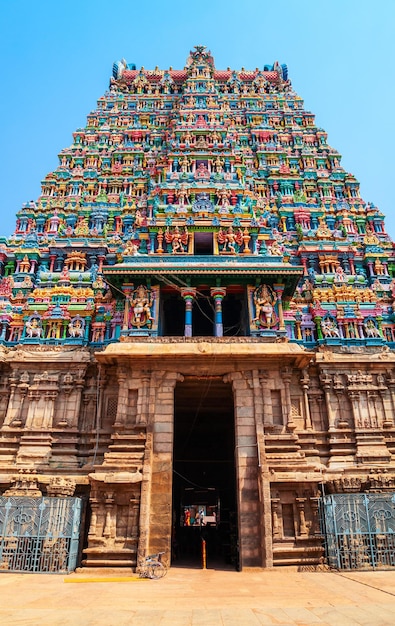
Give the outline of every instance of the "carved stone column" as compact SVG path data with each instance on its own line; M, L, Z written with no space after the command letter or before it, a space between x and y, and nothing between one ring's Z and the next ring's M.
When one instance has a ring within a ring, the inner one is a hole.
M71 420L70 426L77 427L80 413L81 409L82 396L82 392L84 387L85 377L84 379L85 373L85 369L78 371L74 379L74 390L73 395L75 398L74 414Z
M376 406L377 392L373 391L367 391L367 405L369 417L370 427L374 428L378 428L378 423Z
M303 537L308 535L305 516L305 506L306 498L301 497L297 497L296 499L296 503L298 508L299 518L299 535Z
M12 426L16 420L18 420L20 413L22 405L23 399L17 397L16 391L17 389L18 377L13 373L9 378L10 395L6 414L2 428ZM19 423L20 426L20 420Z
M279 518L280 498L273 498L272 496L271 500L272 514L272 519L273 537L274 539L282 537L281 536Z
M332 431L335 427L335 417L332 409L331 402L331 377L324 373L320 377L321 383L324 390L325 400L327 412L328 420L328 429Z
M114 427L116 430L120 430L124 428L126 423L127 417L128 388L128 370L124 367L120 366L117 370L118 390L118 401L116 418L114 423Z
M312 511L313 516L312 523L312 531L314 535L321 535L321 530L319 520L319 507L320 497L318 496L313 496L308 500L310 500L310 504Z
M348 391L348 393L351 403L353 417L355 428L362 428L363 426L362 418L360 414L359 406L360 394L358 391Z
M272 402L270 390L268 383L269 377L269 372L265 370L259 370L259 376L260 382L263 401L263 425L273 426L273 419Z
M289 367L284 367L281 371L281 376L284 386L285 401L286 419L287 420L286 424L286 428L292 432L296 429L296 424L293 419L291 409L290 384L292 377L292 369Z
M306 430L312 430L312 424L310 410L308 394L310 379L307 370L303 370L303 375L300 380L303 392L303 396L305 415L305 426Z
M270 483L267 472L264 448L263 427L262 421L263 405L258 369L251 372L238 372L224 376L224 382L231 382L234 394L235 420L235 449L237 484L239 528L240 563L241 567L268 566L272 565Z
M114 496L113 492L106 492L105 497L105 518L103 531L101 536L108 538L115 538L115 530L114 526L115 522L114 509Z
M395 379L392 373L390 372L387 379L388 389L389 389L392 408L391 413L393 416L395 413ZM393 419L391 418L390 418L392 423L393 423ZM388 413L387 415L387 420L388 418Z
M95 537L96 537L97 527L97 523L99 503L97 497L95 497L91 496L90 500L91 510L91 517L89 529L88 534L88 538L91 539Z
M140 533L138 551L138 560L150 552L165 551L168 556L171 552L172 510L174 410L174 389L177 382L183 380L183 376L177 372L168 372L160 370L154 370L151 375L149 390L149 399L147 417L147 421L151 426L147 433L142 479L141 501L139 525Z
M149 421L149 415L150 393L150 388L152 373L147 370L142 370L140 379L141 383L139 390L139 397L138 404L140 408L137 415L137 422L141 424L146 425Z
M338 429L345 429L349 426L348 422L344 417L343 419L342 410L342 397L344 400L344 392L342 389L338 388L334 388L334 391L337 399L339 412L339 419L337 425Z
M391 428L393 425L393 421L391 407L391 402L389 390L387 388L379 389L380 398L381 397L384 414L384 419L382 424L383 428Z

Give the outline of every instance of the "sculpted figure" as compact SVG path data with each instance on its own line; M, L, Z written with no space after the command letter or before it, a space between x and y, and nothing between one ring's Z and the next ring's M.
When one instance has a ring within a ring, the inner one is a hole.
M218 191L218 200L217 205L219 205L223 207L229 207L230 203L229 199L231 195L231 191L226 189L222 189Z
M252 321L256 323L257 326L265 326L269 329L273 324L275 296L267 285L262 285L254 291L253 297L255 309L255 317Z
M181 189L176 190L176 195L178 199L178 202L180 205L189 204L189 200L188 193L184 187L179 188Z
M186 226L184 232L180 232L179 228L177 225L174 229L173 233L170 232L169 228L166 229L165 238L166 242L171 244L173 253L183 253L187 251L189 236Z
M42 327L41 327L39 318L35 317L33 317L28 320L25 325L26 329L26 336L31 337L29 338L37 337L41 337L42 333Z
M74 338L83 337L84 333L84 322L82 319L78 318L73 318L75 319L71 320L68 326L68 331L70 336Z
M340 333L335 323L332 319L328 318L324 318L321 323L321 325L322 331L325 337L340 337Z
M151 308L153 303L150 291L145 286L141 285L131 294L130 303L132 311L131 318L131 325L140 329L143 325L151 326L152 322Z
M375 322L371 319L365 322L364 321L364 325L365 333L367 338L381 338L380 332L379 330L374 323Z
M240 229L235 233L231 225L225 233L221 228L217 235L218 243L222 245L222 253L228 252L235 255L238 251L235 246L241 246L243 242L242 234Z

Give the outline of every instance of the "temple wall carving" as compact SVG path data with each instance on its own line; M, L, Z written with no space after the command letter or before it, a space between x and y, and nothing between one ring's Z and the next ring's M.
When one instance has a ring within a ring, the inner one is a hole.
M79 360L67 361L67 352L58 363L50 349L39 360L29 361L28 354L15 363L11 354L2 370L0 459L2 490L8 489L14 469L35 468L42 491L46 491L54 477L67 475L88 494L91 518L84 561L88 566L112 563L135 565L139 556L150 550L169 550L172 524L172 472L174 404L174 387L183 380L179 362L168 362L165 369L155 366L147 369L132 361L119 365L95 361L95 356L83 351ZM245 365L224 375L233 390L240 543L244 566L293 563L300 559L317 564L322 556L317 513L319 484L326 481L331 492L388 489L393 483L393 455L394 366L377 358L368 364L360 359L353 365L336 355L332 363L314 362L302 369L290 364L253 368ZM376 473L377 462L382 468Z

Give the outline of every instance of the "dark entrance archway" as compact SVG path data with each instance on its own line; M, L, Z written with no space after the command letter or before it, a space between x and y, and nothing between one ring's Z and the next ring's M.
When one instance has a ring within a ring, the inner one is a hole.
M206 541L207 559L207 567L238 567L237 541L238 537L236 506L235 435L233 395L231 385L223 382L222 376L193 377L187 375L183 382L177 384L175 391L173 476L173 519L172 564L202 567L202 540Z

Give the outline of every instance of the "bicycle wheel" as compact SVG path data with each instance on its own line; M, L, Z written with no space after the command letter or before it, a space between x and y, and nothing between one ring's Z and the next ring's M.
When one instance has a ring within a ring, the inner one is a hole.
M156 563L151 564L148 569L149 569L149 577L153 579L159 579L165 576L167 572L167 568L160 562L156 562Z

